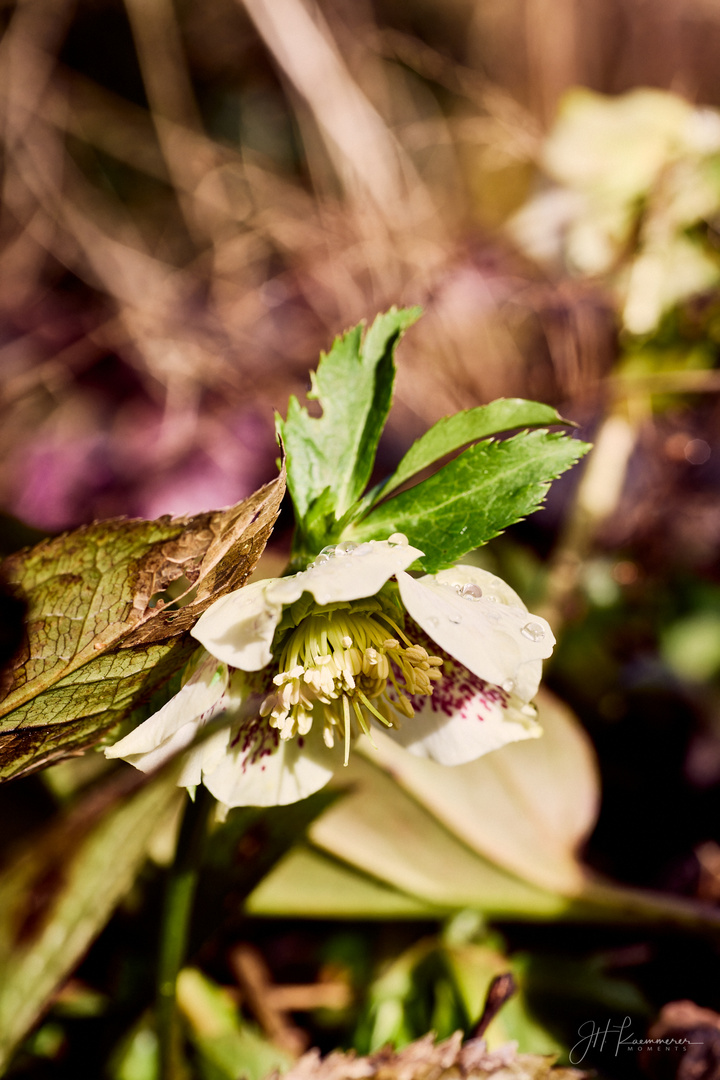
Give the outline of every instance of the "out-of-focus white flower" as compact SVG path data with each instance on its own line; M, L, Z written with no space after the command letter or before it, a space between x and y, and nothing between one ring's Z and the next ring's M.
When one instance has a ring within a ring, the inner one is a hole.
M690 297L717 287L720 271L714 246L705 241L703 224L716 220L720 203L718 156L720 152L720 111L696 108L669 91L641 88L610 98L581 87L564 94L555 124L543 146L542 167L556 185L537 193L515 214L508 227L513 238L533 260L564 266L573 274L607 277L618 298L623 326L634 335L650 334L657 328L664 314Z
M199 730L212 719L224 718L217 731L188 753L179 782L189 788L201 782L226 806L289 804L321 788L347 759L355 738L380 726L413 753L450 765L465 763L508 743L540 735L531 701L539 686L542 659L550 655L555 640L546 621L529 613L517 594L497 576L466 564L416 579L405 571L423 553L398 534L388 540L341 544L325 549L305 571L291 577L257 581L216 601L202 616L191 633L205 647L179 693L158 712L105 752L147 772L193 741Z

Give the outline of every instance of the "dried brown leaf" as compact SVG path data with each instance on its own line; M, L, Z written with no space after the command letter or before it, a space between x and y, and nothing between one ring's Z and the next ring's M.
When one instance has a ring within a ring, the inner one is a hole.
M284 473L237 506L188 518L139 521L121 519L99 522L50 540L10 557L2 566L5 581L28 603L28 616L24 643L3 675L0 708L0 780L24 773L90 745L148 697L185 662L195 646L187 632L214 599L243 585L262 553L277 515L285 484ZM180 606L150 603L171 585L184 579L186 589L177 599Z

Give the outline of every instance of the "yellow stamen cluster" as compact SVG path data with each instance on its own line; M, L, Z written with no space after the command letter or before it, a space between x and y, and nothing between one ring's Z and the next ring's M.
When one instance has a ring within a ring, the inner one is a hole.
M370 736L370 722L372 717L387 727L398 727L401 715L412 719L414 709L407 695L431 695L434 682L441 678L442 659L430 655L422 646L412 644L395 622L384 613L344 608L310 614L290 633L279 658L279 673L272 679L276 689L265 697L260 712L284 739L306 735L317 720L323 723L323 740L328 747L334 746L337 735L344 741L346 765L352 738L361 731Z

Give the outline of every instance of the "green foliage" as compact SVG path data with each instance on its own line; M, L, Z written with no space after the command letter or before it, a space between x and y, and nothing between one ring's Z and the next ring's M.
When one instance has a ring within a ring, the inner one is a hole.
M411 542L426 553L420 564L429 573L451 565L471 550L483 544L540 506L552 480L574 464L589 449L588 445L561 435L540 430L521 434L502 442L486 441L471 447L430 477L414 487L382 503L347 531L347 535L360 540L386 537L396 531L405 533Z
M442 1039L457 1030L471 1030L481 1017L491 984L495 978L508 972L519 975L519 963L503 954L501 943L483 934L481 926L469 940L453 941L454 925L474 914L467 910L450 921L444 935L425 937L401 954L370 986L366 1013L359 1037L360 1048L373 1051L388 1043L397 1046L404 1046L431 1028ZM523 1052L557 1054L562 1048L531 1015L525 993L524 979L516 977L516 990L487 1028L484 1036L491 1050L513 1040Z
M711 909L686 900L598 882L585 869L577 853L596 822L600 789L590 742L571 713L552 697L544 693L537 701L544 738L511 745L468 764L449 768L409 755L389 740L376 734L377 750L366 745L332 783L350 791L311 826L308 846L294 849L257 888L246 905L252 914L321 918L432 918L470 908L490 918L664 922L686 927L718 928L720 917Z
M511 974L513 992L483 1030L490 1051L514 1041L521 1053L556 1055L576 1041L577 1031L556 1021L569 1013L591 1017L599 1014L635 1017L643 1028L649 1011L647 1002L630 981L612 974L612 957L595 954L574 958L517 952L509 954L499 934L487 931L472 910L466 910L449 920L441 933L425 936L400 953L371 983L356 1042L362 1051L374 1051L384 1045L405 1046L432 1028L441 1039L458 1030L472 1030L483 1014L493 980Z
M187 634L199 615L215 599L244 582L263 551L284 491L283 476L235 507L184 519L161 518L157 521L130 521L123 519L100 522L50 540L8 558L2 567L6 583L28 603L26 637L12 664L3 671L0 686L0 780L19 775L97 742L101 735L133 711L186 662L195 645ZM157 605L156 598L177 581L185 580L179 604Z
M370 493L364 504L369 507L374 505L416 475L448 454L470 443L504 432L523 427L528 428L567 423L553 407L540 403L517 398L495 400L491 403L444 417L415 442L402 459L394 473Z
M662 654L670 669L680 677L692 682L703 683L707 682L720 673L720 613L716 610L699 610L677 620L664 633L661 640Z
M337 339L330 352L322 356L316 373L312 375L312 389L308 396L322 405L322 416L314 419L293 396L289 402L286 421L278 418L277 425L287 456L288 487L295 507L298 529L295 548L309 552L332 539L333 523L342 517L363 492L371 474L378 442L390 408L394 378L394 349L402 333L419 318L420 308L393 310L377 317L363 339L361 324Z
M539 715L546 734L542 740L514 744L467 765L449 769L405 753L389 740L374 735L378 746L353 755L333 784L350 791L312 826L309 836L312 847L291 854L259 887L249 900L250 910L258 913L344 917L431 916L473 907L490 916L552 918L569 910L570 900L584 890L584 878L575 853L579 842L594 822L597 806L597 781L585 739L570 715L552 700L544 698Z
M181 797L176 786L176 774L165 772L149 784L141 784L136 777L124 776L119 784L110 784L39 838L7 867L0 884L0 965L3 975L0 985L0 1070L7 1064L12 1052L72 970L131 885L147 855L149 845L160 824Z
M371 474L376 448L391 402L394 375L393 350L403 330L419 317L419 309L393 311L377 318L363 341L360 326L337 339L330 353L321 359L310 396L322 404L322 417L314 418L292 397L285 422L278 420L278 429L287 453L288 484L297 516L293 566L300 569L322 547L339 539L384 539L394 532L401 532L426 553L420 565L431 572L449 565L540 506L551 481L576 462L587 449L587 445L547 431L523 432L502 443L481 440L514 429L566 423L553 407L521 399L504 399L441 419L409 449L392 475L361 497ZM470 443L476 443L430 477L399 494L392 494L421 472Z
M255 1029L242 1021L235 1003L225 990L194 968L184 968L178 979L178 1004L185 1021L189 1037L196 1050L199 1076L204 1080L236 1080L241 1076L247 1080L262 1080L275 1068L287 1069L291 1062L290 1056L275 1046Z
M441 419L408 450L393 475L362 496L372 470L377 445L391 402L394 373L393 351L401 333L419 317L419 309L392 311L377 318L362 341L360 325L336 340L331 352L321 358L309 396L322 404L322 417L314 418L292 397L285 422L278 420L278 430L287 454L288 485L297 514L293 567L299 568L322 547L339 539L383 539L395 531L402 532L426 553L421 566L432 572L452 563L540 506L551 480L573 465L587 449L586 445L555 433L526 431L503 443L485 442L471 447L428 479L399 494L391 495L415 476L462 447L505 431L566 423L553 407L521 399L503 399Z
M0 967L4 973L0 989L0 1069L9 1061L13 1052L129 890L151 849L155 855L159 833L172 843L176 809L187 796L176 787L176 769L172 765L152 780L128 771L101 782L62 819L34 837L32 846L8 864L0 884ZM320 792L296 806L231 811L226 821L215 825L203 849L201 872L193 923L193 949L201 947L219 931L219 910L229 919L238 916L245 897L303 835L311 822L339 797L337 792ZM202 1022L203 987L196 993L181 994L180 1003L186 1015L190 1040L210 1062L242 1045L251 1056L257 1054L264 1070L259 1073L247 1063L248 1075L264 1076L282 1057L236 1018L216 1045ZM157 1042L148 1025L140 1020L118 1047L113 1059L113 1077L124 1080L143 1075L143 1067L152 1080L157 1077ZM122 943L122 962L135 968L146 963L143 934L138 941ZM62 1030L68 1007L55 1012L51 1027ZM123 1002L122 1008L142 1008L143 999ZM94 1009L102 1013L110 1003L101 1001ZM136 890L135 905L143 896L143 889Z
M109 1080L158 1080L159 1062L158 1039L148 1017L143 1019L122 1041L111 1056L108 1065Z
M459 790L465 807L477 800L477 780L454 775L453 797L405 762L389 763L356 755L337 785L295 806L234 811L206 837L189 945L196 948L218 933L218 895L226 913L237 914L250 893L250 910L287 914L295 903L297 914L434 917L470 904L489 911L550 918L580 898L585 883L574 853L579 827L595 817L594 786L576 760L572 783L589 781L573 801L573 815L550 840L541 831L554 800L531 819L541 830L528 838L490 776L479 787L511 820L507 828L468 837L456 819ZM181 520L103 522L45 542L9 558L3 568L10 587L27 605L26 640L5 674L0 710L0 778L20 775L93 743L121 720L131 718L177 673L196 645L188 634L200 614L217 598L243 585L267 542L284 490L284 474L238 507ZM578 460L587 446L541 426L565 423L552 407L515 398L443 418L407 452L393 476L363 497L392 399L395 345L420 312L414 309L379 315L363 338L362 326L346 333L320 362L311 395L323 412L315 419L294 398L278 428L286 453L288 483L298 518L293 555L298 566L322 546L341 537L382 538L400 530L427 553L422 566L431 571L451 563L539 506L552 479ZM167 816L176 796L172 764L156 780L125 779L126 799L109 783L105 800L80 802L77 822L39 841L35 864L19 862L6 878L7 979L0 996L0 1018L12 1015L4 1051L9 1057L137 875L156 827ZM244 1075L258 1079L287 1060L245 1025L226 993L195 969L186 968L178 982L178 1002L198 1075L208 1080ZM156 1070L158 1046L138 1014L113 1059L116 1078ZM430 1023L449 1032L462 1005L455 982L442 979ZM47 875L52 886L41 902L41 930L19 914L33 909ZM461 454L407 491L406 483L459 450ZM527 429L502 443L487 437L520 428ZM162 1022L158 1024L160 1047L167 1051ZM303 600L285 616L297 619ZM313 840L297 846L310 826Z

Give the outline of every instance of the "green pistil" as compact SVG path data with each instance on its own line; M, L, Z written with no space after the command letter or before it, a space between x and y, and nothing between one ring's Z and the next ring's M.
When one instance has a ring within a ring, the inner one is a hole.
M344 718L344 727L345 749L344 765L347 766L349 761L350 748L351 744L351 727L349 701L347 695L343 695L342 698Z
M369 699L362 691L358 691L358 696L363 705L386 727L391 727L394 725L374 707ZM365 733L369 735L369 730Z

